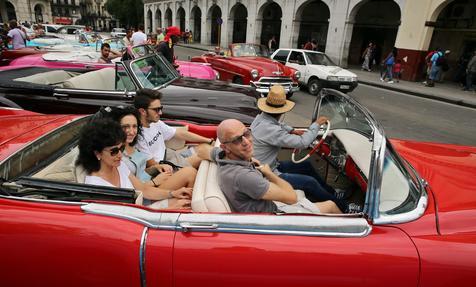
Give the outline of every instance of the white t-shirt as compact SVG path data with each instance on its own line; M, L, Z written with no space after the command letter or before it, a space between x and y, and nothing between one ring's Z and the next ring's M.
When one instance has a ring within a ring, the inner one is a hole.
M131 37L131 41L133 46L144 44L147 42L147 35L141 31L136 31L138 32L134 32Z
M137 149L146 154L149 158L153 158L157 162L164 160L166 148L165 141L169 140L174 137L176 130L175 128L169 126L161 121L156 122L158 123L151 123L148 128L143 127L142 136L139 137L136 145Z
M130 171L125 163L121 161L121 163L118 169L119 174L120 178L120 188L123 188L134 189L132 183L129 178ZM115 187L109 182L100 177L96 176L87 175L85 178L85 184L87 184L103 186Z

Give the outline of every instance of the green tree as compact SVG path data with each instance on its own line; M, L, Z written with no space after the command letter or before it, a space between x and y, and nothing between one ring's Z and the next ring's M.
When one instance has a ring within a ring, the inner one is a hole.
M131 27L136 27L140 24L144 24L144 5L142 0L107 0L106 4L106 8L108 12L120 21L120 25L128 28Z

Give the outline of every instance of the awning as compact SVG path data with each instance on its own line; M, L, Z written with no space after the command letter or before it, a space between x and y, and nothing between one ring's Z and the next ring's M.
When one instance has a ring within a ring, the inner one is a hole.
M57 17L54 19L54 23L57 24L70 25L74 22L73 21L71 18L64 17Z

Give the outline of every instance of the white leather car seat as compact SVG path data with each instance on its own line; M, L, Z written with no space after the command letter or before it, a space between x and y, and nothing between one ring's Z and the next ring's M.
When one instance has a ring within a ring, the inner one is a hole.
M218 184L218 167L216 163L204 160L200 165L197 174L193 190L192 201L191 205L194 212L232 212L225 197ZM214 146L219 147L220 144L218 138Z
M115 69L111 67L100 69L99 70L85 73L71 78L63 83L64 88L84 89L101 90L108 90L112 91L115 90Z

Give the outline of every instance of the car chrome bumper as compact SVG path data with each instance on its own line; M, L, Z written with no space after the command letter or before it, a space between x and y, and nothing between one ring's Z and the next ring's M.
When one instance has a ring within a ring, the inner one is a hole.
M270 87L277 84L282 85L286 93L291 93L299 91L299 87L298 83L287 81L262 81L262 79L259 80L261 81L250 81L250 85L255 88L257 92L267 94L269 91Z

